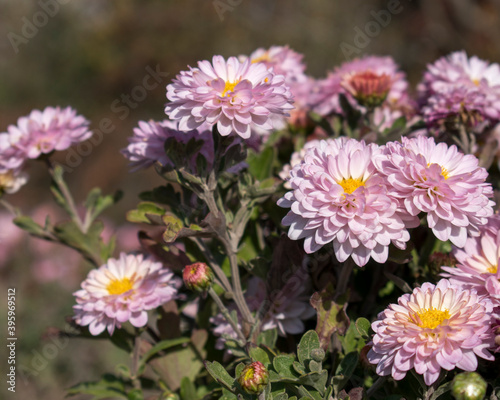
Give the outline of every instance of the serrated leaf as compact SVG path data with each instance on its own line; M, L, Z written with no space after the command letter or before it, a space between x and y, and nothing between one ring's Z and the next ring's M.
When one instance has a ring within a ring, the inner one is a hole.
M332 334L338 332L340 335L344 334L349 326L349 320L345 311L347 306L348 293L335 300L333 285L330 283L327 287L320 292L315 292L311 298L310 303L317 312L317 324L316 331L319 336L321 347L326 351L329 345Z
M311 358L311 352L316 349L320 349L320 341L318 335L316 331L310 330L303 335L297 348L297 353L298 359L302 365L306 365Z
M212 377L218 382L223 385L228 389L232 391L234 386L235 379L231 377L224 367L219 363L215 361L213 362L205 361L205 367Z
M137 372L138 375L142 375L144 371L147 362L158 353L177 346L190 342L190 339L182 337L180 338L165 340L159 342L150 349L144 354L139 362Z

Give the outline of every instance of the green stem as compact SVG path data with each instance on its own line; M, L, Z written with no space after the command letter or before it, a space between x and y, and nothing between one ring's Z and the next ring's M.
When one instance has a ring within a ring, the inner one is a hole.
M354 263L351 258L349 258L343 263L338 279L336 287L335 295L337 298L342 295L346 292L350 276L354 266Z
M228 310L224 305L219 297L212 287L207 292L214 301L225 318L231 326L238 337L238 344L242 347L246 344L246 339L244 335L238 325L237 321L234 321L230 314Z

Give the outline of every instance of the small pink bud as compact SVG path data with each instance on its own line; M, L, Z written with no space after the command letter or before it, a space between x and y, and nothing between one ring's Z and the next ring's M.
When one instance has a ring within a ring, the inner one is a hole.
M205 264L206 263L199 262L192 264L185 267L183 273L183 278L185 286L189 289L194 291L203 292L209 289L212 284L214 279L214 275L210 267Z
M390 76L383 74L379 75L369 71L354 74L347 78L342 84L345 89L350 92L360 105L363 106L372 108L380 105L384 102L391 87L392 83Z
M269 381L269 375L267 370L265 366L259 361L255 361L245 367L242 372L238 379L238 382L244 391L248 393L257 395L263 392Z

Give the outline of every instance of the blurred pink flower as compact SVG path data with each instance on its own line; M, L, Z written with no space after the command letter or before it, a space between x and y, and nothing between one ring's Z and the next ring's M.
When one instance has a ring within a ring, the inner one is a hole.
M319 145L308 150L302 162L291 169L289 183L293 189L278 201L279 206L291 209L282 221L283 225L290 226L288 236L294 240L305 239L304 248L307 253L315 252L331 241L337 258L341 263L351 256L358 266L364 266L371 258L380 263L387 261L389 244L393 243L397 248L404 249L410 237L406 227L419 225L417 220L401 212L399 200L389 194L384 176L377 171L372 161L375 156L381 156L381 151L377 145L367 145L354 139L337 139L333 141L320 141Z
M309 305L309 297L307 292L309 288L309 278L304 272L299 281L292 279L296 274L291 276L280 291L274 293L268 294L266 287L266 282L259 278L254 277L249 280L247 289L245 295L249 308L252 312L257 312L264 301L269 301L269 307L267 312L262 321L261 330L264 331L277 328L279 336L284 336L287 334L297 334L302 333L305 329L303 321L307 320L315 314L315 310ZM227 338L237 339L237 335L221 313L211 318L210 322L215 325L213 331L214 335L218 337L216 344L216 348L221 350L225 348L224 344ZM234 310L235 306L230 304L229 309Z
M269 71L263 63L252 64L249 59L242 63L235 57L230 57L226 62L222 56L214 56L211 63L205 60L197 63L199 68L192 68L188 71L182 71L171 84L167 85L167 98L171 101L166 106L165 111L171 120L180 120L178 128L182 131L188 131L198 128L204 121L211 126L216 125L220 134L226 136L234 132L245 139L249 138L253 127L269 130L273 129L272 123L272 117L276 115L284 115L293 108L291 104L292 96L288 88L285 84L285 77Z
M340 103L340 94L345 95L353 107L357 108L364 113L366 108L360 106L353 96L353 88L352 82L359 80L359 76L371 76L383 81L386 84L376 86L384 88L384 96L385 102L381 105L393 108L399 102L407 96L408 82L406 81L404 73L400 71L398 66L391 57L369 56L344 63L329 74L327 78L319 82L318 89L317 99L314 111L323 116L331 115L332 113L339 114L343 113ZM392 121L385 121L389 125Z
M448 280L442 279L436 285L426 282L410 294L406 294L398 299L398 304L392 304L378 315L378 319L372 323L372 328L375 332L371 349L368 353L368 360L373 364L377 364L376 371L380 376L391 375L396 380L402 380L408 371L413 369L424 378L425 384L430 385L436 381L442 369L449 370L457 368L467 371L475 371L477 367L477 357L495 360L488 350L494 346L494 336L491 327L491 314L493 307L489 299L478 295L475 291L454 287Z
M385 175L392 188L391 193L402 200L407 211L413 216L417 216L422 212L427 213L427 221L435 236L442 241L449 240L458 247L464 247L468 235L475 236L479 235L478 227L487 223L487 218L492 215L494 202L488 199L494 194L491 185L485 181L488 175L486 170L478 166L478 161L475 156L461 154L454 145L449 147L444 143L436 144L433 138L420 136L414 139L402 138L402 143L390 142L385 146L384 155L375 157L374 162L380 172Z
M19 161L13 161L16 157L28 159L36 159L42 154L48 154L55 150L61 151L67 149L72 145L83 141L91 137L92 132L88 130L89 122L83 117L76 114L76 111L69 107L62 109L59 107L47 107L42 111L34 110L27 116L18 118L17 125L10 125L8 128L8 133L3 133L0 142L0 164L7 168L15 168L19 166Z
M211 131L206 129L208 126L201 126L196 130L185 132L178 131L178 122L166 120L159 122L150 120L149 122L139 121L139 126L134 129L134 135L129 139L129 144L126 148L122 150L122 154L129 160L133 171L143 168L149 167L156 162L163 166L175 167L174 162L167 157L165 150L165 142L170 138L185 145L192 139L203 142L200 150L193 155L192 159L187 160L191 171L196 171L196 158L198 154L202 154L209 165L213 164L214 153L213 148L213 140Z
M147 310L153 309L175 298L177 291L174 286L172 272L163 267L162 263L156 262L146 259L141 255L128 255L122 252L119 259L110 259L99 268L91 271L81 285L82 289L74 293L77 303L74 307L76 323L83 326L89 326L89 330L92 335L98 335L107 329L110 335L114 332L115 327L120 327L123 322L130 321L133 326L138 327L146 326L148 319Z

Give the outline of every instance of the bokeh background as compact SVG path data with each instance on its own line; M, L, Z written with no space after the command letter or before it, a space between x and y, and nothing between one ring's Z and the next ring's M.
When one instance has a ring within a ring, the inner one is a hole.
M493 62L500 62L500 0L357 0L343 1L321 0L45 0L0 0L0 132L35 108L70 105L92 121L92 128L99 130L103 120L109 127L78 152L57 154L57 161L69 167L67 179L77 200L81 201L92 187L99 186L107 193L123 188L125 196L118 206L106 213L107 234L118 232L118 249L129 251L137 248L136 229L125 223L124 213L137 203L137 194L159 182L152 171L129 173L126 161L120 153L138 120L164 119L165 87L179 71L215 54L227 56L251 53L255 48L286 44L304 55L308 73L317 78L325 77L327 71L352 56L365 54L392 55L406 73L413 87L419 80L426 64L452 51L461 49ZM72 314L73 293L90 268L70 251L29 238L11 224L8 214L0 210L0 339L6 335L7 287L17 288L17 366L25 372L17 377L16 393L12 399L63 399L66 389L80 381L97 379L102 372L112 372L117 363L129 364L128 356L108 343L79 340L55 343L49 335L55 328L65 330L65 318ZM52 204L48 188L49 178L43 166L33 162L30 169L31 181L18 193L8 200L41 223L48 213L56 220L59 210ZM156 87L148 90L140 88L151 70L161 71ZM0 373L7 372L5 346L0 342ZM1 379L0 398L6 398L5 379Z

